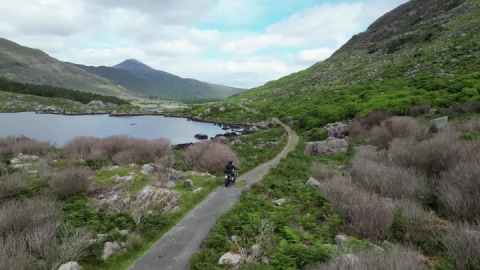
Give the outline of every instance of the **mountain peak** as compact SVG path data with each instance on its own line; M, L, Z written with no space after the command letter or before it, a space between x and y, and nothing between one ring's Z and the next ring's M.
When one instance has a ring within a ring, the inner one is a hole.
M152 68L147 65L136 59L130 58L132 59L128 59L112 67L119 69L129 70L134 69L138 70L139 69L145 70L148 69L148 70L152 70Z

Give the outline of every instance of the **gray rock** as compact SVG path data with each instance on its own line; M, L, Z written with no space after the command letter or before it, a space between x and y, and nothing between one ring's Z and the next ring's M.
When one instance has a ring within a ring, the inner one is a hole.
M306 183L306 185L311 186L309 187L315 188L315 189L320 187L320 185L319 181L312 177L310 177Z
M278 199L274 201L274 204L278 206L280 206L286 202L287 201L286 198L280 198L282 199Z
M333 154L342 153L346 152L348 148L348 141L344 139L338 139L329 137L327 140L315 142L308 142L304 154L307 156L328 156Z
M25 160L36 161L40 159L38 156L32 155L28 155L20 153L19 153L17 157L17 158L21 160Z
M154 201L156 198L156 191L154 187L149 185L148 185L138 192L136 196L136 200L137 202Z
M305 136L311 136L312 135L312 131L310 130L306 131L304 133Z
M344 245L348 244L349 240L348 236L344 235L340 235L342 234L335 236L335 243L340 246L344 246Z
M437 128L443 128L447 125L448 121L448 116L444 116L446 117L437 118L432 120L430 120L430 123L437 126Z
M236 139L230 144L235 145L243 145L244 144L240 139Z
M227 137L223 136L219 136L215 138L215 141L217 141L224 144L229 144L230 142L230 141Z
M171 189L177 186L176 185L173 181L168 181L165 186L166 188Z
M429 114L434 115L436 114L438 110L433 108L429 110Z
M241 238L239 236L233 235L232 237L231 235L231 240L236 243L240 242Z
M12 168L17 169L27 168L32 166L33 165L29 163L25 163L23 164L19 164L11 165Z
M98 234L97 233L96 238L101 241L102 240L107 237L108 237L108 234Z
M224 112L225 111L225 107L221 107L220 106L219 111Z
M120 245L116 241L114 242L106 242L104 245L102 257L103 260L107 260L110 256L122 250Z
M279 144L279 142L267 142L267 145L272 148L275 147L277 147Z
M324 128L328 133L328 136L340 139L344 138L347 133L347 124L341 122L337 122L335 123L331 123L326 125Z
M211 108L208 108L204 110L205 115L206 114L209 114L211 112Z
M125 230L119 230L120 235L128 235L129 234L129 230L127 229L123 229Z
M143 174L150 175L159 171L160 171L160 166L156 164L152 163L148 164L143 165L141 173L142 172Z
M73 261L71 261L61 265L58 269L59 270L80 270L80 267L78 263Z
M253 126L249 128L249 131L252 132L258 132L259 130L260 129L256 126Z
M351 254L343 254L339 256L338 259L339 260L342 262L341 265L346 266L354 266L359 264L360 262L360 258L355 255Z
M197 193L201 191L203 189L200 187L198 188L194 190L193 189L193 193Z
M228 252L221 256L221 257L218 262L219 265L235 265L239 264L242 258L240 254L230 253L232 252Z
M107 107L104 103L103 101L97 100L94 100L90 101L87 105L88 107L98 109L105 109Z
M188 188L188 187L192 187L193 185L193 181L189 179L188 179L184 181L184 186Z

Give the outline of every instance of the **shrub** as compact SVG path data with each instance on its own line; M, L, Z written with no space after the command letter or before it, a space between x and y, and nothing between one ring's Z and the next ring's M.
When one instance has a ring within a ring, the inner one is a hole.
M21 153L31 155L37 155L42 156L47 154L55 150L53 146L49 144L44 142L40 142L23 136L13 137L0 138L0 157L14 157Z
M453 256L455 260L456 264L456 269L478 269L480 265L480 227L478 224L474 225L470 225L466 223L456 223L449 232L442 237L442 241L445 247Z
M449 169L456 165L459 160L464 156L465 156L466 150L464 146L457 138L458 137L456 133L444 131L439 133L435 136L433 138L416 143L410 140L395 140L392 142L390 151L393 161L397 164L403 167L413 167L430 174L437 175L444 171Z
M327 181L321 182L320 190L322 194L330 203L332 210L340 214L346 218L346 224L355 235L362 238L369 238L376 242L386 238L389 232L393 219L395 209L395 205L391 202L376 195L365 192L355 188L351 180L343 177L335 177Z
M94 175L90 169L86 168L69 167L65 170L58 173L54 176L50 183L51 188L51 192L60 199L64 199L72 197L77 194L82 193L87 191L91 183L91 177Z
M445 208L447 214L458 219L470 221L476 221L480 220L480 167L480 158L478 154L474 157L459 163L455 167L450 169L442 174L439 180L439 192L441 201Z
M231 150L230 146L217 142L207 141L209 142L205 142L194 144L187 148L185 154L189 164L195 170L212 173L213 174L224 170L227 161L232 160L237 167L238 165L238 159L235 153Z
M312 134L310 138L311 141L321 141L327 139L328 135L328 132L326 130L322 129L315 128L313 129L312 130Z
M413 139L420 136L422 133L422 127L420 123L416 120L412 118L408 117L392 117L382 122L380 126L376 126L371 130L370 139L369 141L373 144L382 148L388 148L391 141L396 138L406 138Z
M430 109L432 108L431 104L428 103L417 106L414 106L409 109L409 116L415 117L421 115L429 113Z
M170 154L170 141L166 139L160 139L150 140L133 138L126 136L112 136L105 138L80 137L70 140L63 148L63 156L72 159L89 159L95 161L101 161L105 158L108 158L120 165L123 165L134 162L138 163L145 162L154 162L158 159ZM100 165L94 162L94 165Z
M374 126L380 125L380 123L388 118L393 116L392 112L388 110L375 110L377 111L373 111L363 118L360 118L356 120L359 121L362 126L370 128Z
M357 120L348 124L347 128L346 128L348 135L349 143L353 143L355 142L364 140L369 137L369 130L368 130Z
M415 196L416 192L422 190L426 181L412 169L399 167L394 165L388 165L365 159L361 155L359 156L355 155L353 159L353 171L356 180L360 182L365 189L385 196L397 199L404 198L412 198Z
M358 270L382 270L387 269L406 270L425 269L425 266L421 259L421 254L418 253L399 246L394 245L382 253L372 249L365 250L365 249L354 251L353 254L359 259L349 259L350 257L346 257L346 254L337 254L328 262L319 266L315 270L339 269Z
M338 174L337 170L332 166L334 165L327 164L320 162L316 162L314 161L310 167L309 170L308 176L311 177L315 178L317 180L324 180L329 179L333 177Z
M1 176L0 177L0 200L3 199L17 196L20 193L26 189L26 184L27 184L25 180L20 174L16 173L14 174L9 174Z
M460 104L456 107L457 110L462 112L465 113L480 113L480 101L467 101L467 102Z

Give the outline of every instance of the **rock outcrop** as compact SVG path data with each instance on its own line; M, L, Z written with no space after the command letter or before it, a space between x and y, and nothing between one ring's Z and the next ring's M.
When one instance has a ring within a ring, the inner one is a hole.
M308 142L304 154L307 156L328 156L333 154L342 153L346 152L348 148L348 141L344 139L338 139L330 137L323 141L313 142Z

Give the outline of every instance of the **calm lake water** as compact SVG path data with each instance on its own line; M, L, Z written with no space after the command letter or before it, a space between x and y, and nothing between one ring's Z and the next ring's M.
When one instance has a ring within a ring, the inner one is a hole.
M108 115L81 115L73 116L46 114L37 114L33 112L23 112L21 113L0 113L0 137L24 135L28 137L41 141L49 142L61 146L71 139L79 136L106 137L114 135L128 135L132 137L147 139L165 138L170 139L173 144L196 142L194 135L200 133L213 137L218 134L227 132L219 126L208 123L189 121L184 118L172 118L160 116L111 117Z

